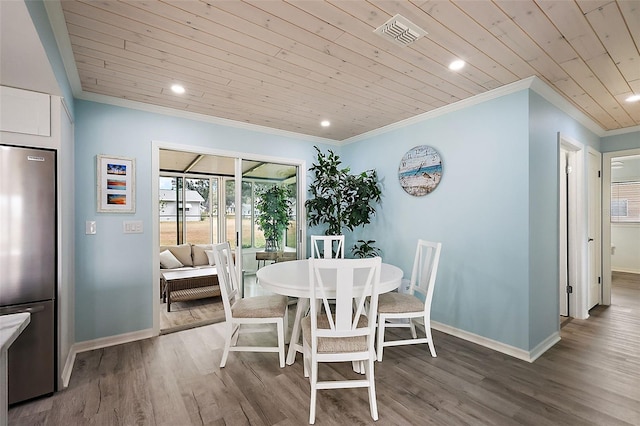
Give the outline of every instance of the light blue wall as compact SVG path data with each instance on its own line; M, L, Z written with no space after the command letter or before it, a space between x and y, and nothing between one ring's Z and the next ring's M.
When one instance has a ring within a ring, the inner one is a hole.
M356 172L375 167L384 183L384 196L375 221L366 230L366 238L376 240L385 261L400 266L409 277L418 238L442 242L443 246L432 312L433 320L523 349L528 349L529 225L528 197L529 179L528 91L522 91L345 146L342 151L344 161ZM397 175L400 160L406 151L417 145L428 145L439 151L443 164L443 178L435 191L424 197L409 196L399 185Z
M529 284L529 348L531 349L558 330L559 306L558 299L559 255L558 251L559 231L559 160L558 132L598 151L600 142L597 136L534 92L530 90L529 115L529 214L530 218L529 229Z
M628 133L620 135L604 137L602 139L601 147L603 152L612 152L624 150L640 148L640 131L636 131L638 132Z
M152 261L152 235L154 231L152 221L152 209L155 205L152 194L151 146L153 140L179 144L278 157L305 160L309 166L315 158L315 151L311 142L146 112L85 101L76 101L76 148L75 152L76 176L76 341L79 342L152 328L152 274L155 266ZM103 154L136 158L136 214L118 214L96 213L96 154ZM144 234L122 234L123 220L142 220L144 225ZM97 235L84 235L84 225L86 220L97 221ZM322 150L328 147L319 145Z

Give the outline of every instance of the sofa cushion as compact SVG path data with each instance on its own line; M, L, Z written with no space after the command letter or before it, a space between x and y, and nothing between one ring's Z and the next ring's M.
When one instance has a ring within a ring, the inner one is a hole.
M185 266L193 266L193 262L191 252L191 244L187 243L179 245L160 246L160 252L167 250L171 251L172 254Z
M210 263L209 259L205 251L213 250L213 246L210 244L193 244L191 248L192 248L192 252L193 266L209 265L213 265L215 263Z
M184 266L172 253L170 250L165 250L160 253L159 259L160 257L160 264L161 268L165 269L169 269L180 268Z
M215 265L215 261L214 254L213 250L205 250L205 253L208 259L208 263L210 266L214 266Z

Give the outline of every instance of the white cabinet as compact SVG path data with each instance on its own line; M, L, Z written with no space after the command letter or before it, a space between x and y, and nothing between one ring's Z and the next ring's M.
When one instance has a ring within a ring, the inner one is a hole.
M0 131L33 135L40 136L51 136L51 109L50 96L46 94L17 89L8 87L0 86Z

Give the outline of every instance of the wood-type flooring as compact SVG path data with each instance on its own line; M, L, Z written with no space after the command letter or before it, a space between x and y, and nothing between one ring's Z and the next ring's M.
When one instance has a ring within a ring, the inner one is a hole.
M640 275L616 274L611 307L594 307L588 320L572 320L561 329L561 340L533 363L525 362L434 330L434 337L438 358L432 358L426 345L385 348L384 361L375 365L379 422L371 421L366 389L319 391L316 425L601 425L640 425ZM226 368L219 369L223 340L223 324L219 323L131 343L78 354L69 387L53 396L16 406L9 411L9 425L303 425L308 423L309 385L303 374L300 354L294 365L279 369L277 354L231 353ZM350 364L333 364L320 369L321 376L337 378L354 375ZM249 337L253 342L275 338L275 334L264 333L257 338Z

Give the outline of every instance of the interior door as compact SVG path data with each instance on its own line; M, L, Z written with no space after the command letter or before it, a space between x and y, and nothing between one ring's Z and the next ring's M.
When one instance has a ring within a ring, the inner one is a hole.
M560 316L569 316L569 294L567 290L569 283L569 258L568 254L569 246L568 223L569 219L568 212L568 150L561 149L559 165L559 204L560 208L559 217L559 227L560 231L559 248L559 266L560 270L559 277L559 312Z
M590 309L601 302L601 214L601 174L600 170L601 158L601 154L594 151L589 151L588 156L588 264L588 298L587 309Z

